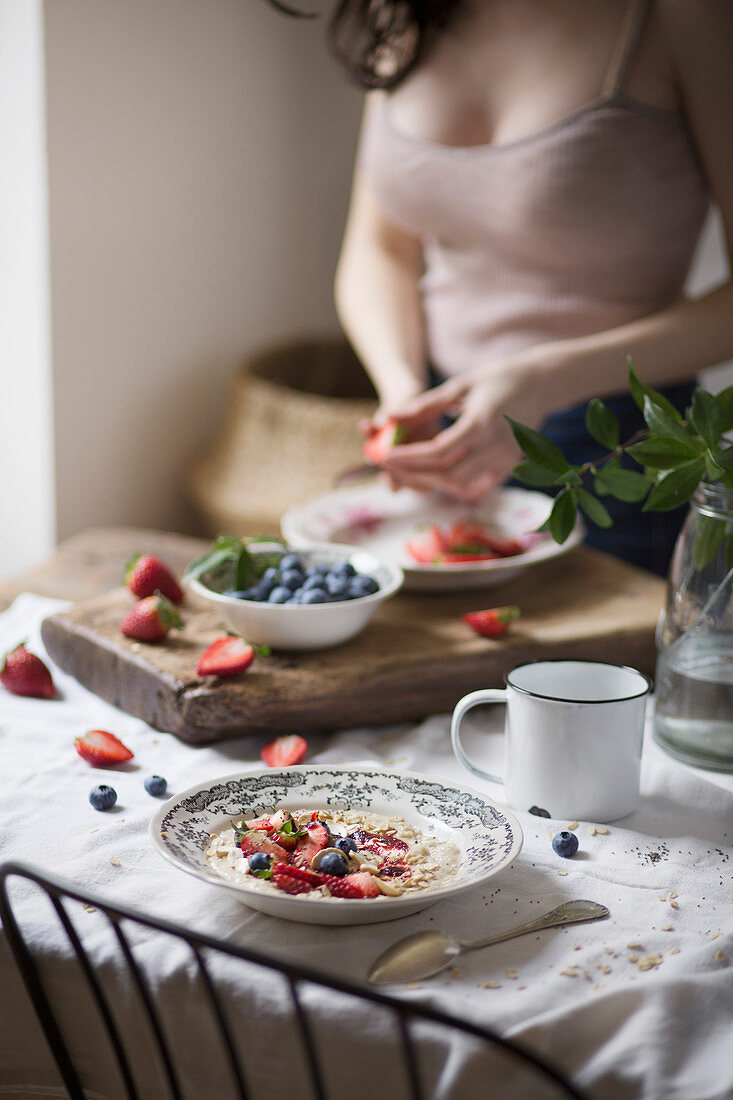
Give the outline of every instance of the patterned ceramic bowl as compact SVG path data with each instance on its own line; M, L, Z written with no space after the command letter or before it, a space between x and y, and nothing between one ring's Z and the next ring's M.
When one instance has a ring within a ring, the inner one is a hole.
M416 773L387 771L366 766L301 765L289 768L266 769L234 774L193 787L165 803L150 822L150 835L157 850L180 869L237 894L248 906L278 917L312 923L340 925L380 922L415 913L437 902L478 887L511 864L522 847L522 829L513 815L486 796L468 788ZM424 835L445 841L459 849L458 867L453 877L443 883L399 896L351 899L316 896L292 896L272 888L268 892L228 880L213 870L205 855L212 834L241 816L251 818L272 810L273 805L279 809L348 810L400 818Z

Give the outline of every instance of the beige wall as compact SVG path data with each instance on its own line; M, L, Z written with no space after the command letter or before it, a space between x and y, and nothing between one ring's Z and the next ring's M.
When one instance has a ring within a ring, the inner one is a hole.
M343 223L361 100L326 53L323 20L297 21L279 15L259 0L46 0L46 34L54 398L59 538L91 524L128 522L175 528L187 525L181 478L192 456L209 437L221 416L231 375L245 354L282 336L336 329L331 282Z

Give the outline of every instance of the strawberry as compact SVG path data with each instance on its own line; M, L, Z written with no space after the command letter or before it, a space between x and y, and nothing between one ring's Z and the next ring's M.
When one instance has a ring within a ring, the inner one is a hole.
M373 876L369 872L363 871L345 875L340 882L351 887L356 893L356 897L374 897L379 896L381 892Z
M170 629L183 627L183 621L177 610L167 598L160 594L155 594L139 601L125 617L120 625L121 632L127 636L138 640L151 642L159 640L166 636Z
M226 635L213 641L200 657L196 665L196 673L200 676L212 676L227 677L236 675L245 671L253 661L255 654L255 649L242 638L235 635Z
M298 860L309 864L317 852L328 846L330 842L330 836L329 831L325 825L319 821L310 821L305 826L306 836L298 840L295 851L295 855Z
M363 450L366 459L374 465L381 465L394 447L406 441L406 428L396 419L390 416L381 427L373 426L370 434L364 443Z
M74 742L77 753L94 766L106 766L121 763L133 758L133 752L126 747L115 735L105 730L94 729L76 738Z
M502 607L466 613L462 616L463 620L479 634L486 637L498 637L507 631L510 623L520 618L519 608L515 606Z
M338 877L333 875L321 874L322 884L327 886L331 894L337 897L355 899L366 896L359 887L352 883L345 881L350 876Z
M56 690L49 670L41 658L26 649L24 643L20 644L6 654L0 672L0 681L7 690L17 695L49 699L56 697Z
M274 863L272 871L272 881L274 885L288 893L294 895L307 892L322 884L322 876L305 868L297 867L283 863Z
M306 740L298 735L292 734L279 737L264 746L259 754L268 767L284 767L301 763L306 753L308 746Z
M269 836L264 831L256 830L251 830L243 835L240 845L243 855L248 856L256 852L261 852L271 857L274 862L283 860L284 856L284 850Z
M180 602L183 598L183 591L171 571L158 557L148 554L135 556L128 564L126 568L125 579L128 589L136 596L141 599L151 596L157 591L175 603Z
M435 563L441 560L441 555L449 549L449 540L439 526L434 525L420 532L407 542L406 547L409 554L417 561L423 564Z
M501 556L489 550L478 552L480 551L461 550L463 551L448 551L441 554L438 560L440 564L458 564L470 562L496 560Z

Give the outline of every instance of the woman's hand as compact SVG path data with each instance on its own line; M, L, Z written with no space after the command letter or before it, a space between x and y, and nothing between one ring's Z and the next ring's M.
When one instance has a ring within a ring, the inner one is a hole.
M416 436L428 426L434 431L436 421L447 412L458 417L452 425L423 441L400 445L382 464L394 487L404 486L425 491L438 490L467 503L476 503L504 481L522 456L504 416L509 416L536 428L552 409L568 403L558 391L557 374L547 369L535 353L524 353L459 378L453 378L407 402L400 408L391 407L390 413L404 423L409 435Z

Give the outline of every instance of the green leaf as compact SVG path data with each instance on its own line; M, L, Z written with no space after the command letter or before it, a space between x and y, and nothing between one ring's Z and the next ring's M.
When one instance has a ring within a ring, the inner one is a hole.
M612 526L613 520L604 505L585 489L581 488L577 490L577 495L580 506L587 516L598 526L602 528L608 528Z
M578 468L574 468L570 467L566 472L558 475L554 480L554 485L563 484L578 486L582 485L582 478Z
M587 406L585 417L585 425L588 432L595 441L610 450L614 450L619 445L620 432L618 420L600 399L594 398Z
M247 549L243 542L241 543L236 562L234 586L236 590L243 590L248 588L256 582L258 578L258 569L254 559Z
M239 550L242 545L241 539L233 536L219 534L215 539L213 548L193 561L187 568L185 574L185 578L196 578L228 562L234 562L238 556Z
M627 359L629 370L629 381L632 397L640 410L644 413L644 403L646 396L663 411L681 426L683 419L681 415L664 395L644 384L635 372L630 355Z
M721 467L726 470L733 470L733 445L715 454L715 462Z
M733 430L733 385L726 388L717 394L715 399L721 414L721 432L727 432Z
M709 449L705 454L704 458L706 474L710 480L715 481L719 479L725 472L724 468L718 464Z
M611 495L608 489L599 478L597 475L593 482L593 490L596 496L607 496Z
M643 507L643 511L662 511L671 510L686 502L691 497L698 485L704 472L704 462L701 456L691 461L683 464L663 476L654 487Z
M626 449L626 453L642 466L660 470L668 470L690 460L691 454L689 447L685 444L684 446L672 439L652 437L631 445Z
M561 473L569 469L570 465L558 447L539 433L506 416L516 441L523 452L531 462L547 470Z
M515 478L525 484L535 487L547 487L555 485L557 476L554 471L548 471L545 467L539 466L529 460L525 460L514 467L512 473Z
M541 529L548 527L555 541L560 544L566 541L573 529L575 523L577 498L573 489L564 489L556 496L548 519Z
M694 537L693 548L693 558L696 570L700 571L713 560L723 540L726 528L725 521L717 517L698 514Z
M649 396L644 397L644 418L651 432L657 436L674 440L687 449L690 454L699 454L699 449L686 429L674 420L660 407L652 402Z
M603 468L597 471L596 482L600 483L605 491L621 501L630 502L639 502L646 496L652 484L651 479L639 472L618 467L612 468Z
M694 391L688 417L694 429L704 440L710 449L717 444L722 430L722 414L715 397L698 385Z

